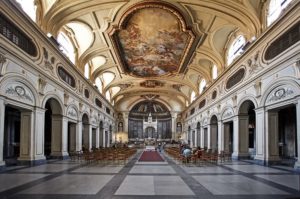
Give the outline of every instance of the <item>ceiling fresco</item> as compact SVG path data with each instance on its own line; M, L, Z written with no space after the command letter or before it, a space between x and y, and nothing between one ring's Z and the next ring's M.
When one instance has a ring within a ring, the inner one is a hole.
M184 31L182 26L183 20L179 18L179 14L175 12L168 7L154 5L153 7L142 7L135 10L129 15L127 17L121 29L116 34L115 38L118 45L119 54L121 58L126 72L134 76L141 77L155 77L174 74L179 71L185 61L185 57L189 50L195 36L188 31Z

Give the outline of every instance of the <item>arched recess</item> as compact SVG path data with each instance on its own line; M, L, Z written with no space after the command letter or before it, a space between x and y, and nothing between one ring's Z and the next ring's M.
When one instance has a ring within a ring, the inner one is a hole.
M92 147L91 132L92 134L91 129L90 120L88 114L86 113L85 112L82 116L82 150L85 151L90 151Z
M210 132L209 137L210 139L208 149L210 149L215 152L218 151L218 119L216 115L212 115L210 121Z
M255 154L256 138L256 123L255 104L251 101L253 100L246 100L240 105L238 115L238 122L239 126L238 131L238 157L247 157L252 156L253 158Z
M45 131L44 140L44 154L46 157L48 159L52 157L60 157L64 156L67 149L65 148L65 144L67 144L67 140L64 140L65 136L63 134L63 124L64 126L63 119L63 109L60 102L57 99L57 97L52 96L47 96L45 100L44 101L45 103L44 108L46 109L45 116L45 120L44 127Z

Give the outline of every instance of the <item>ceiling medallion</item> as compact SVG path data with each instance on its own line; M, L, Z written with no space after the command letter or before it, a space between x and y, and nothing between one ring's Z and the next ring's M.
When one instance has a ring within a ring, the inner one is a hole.
M175 84L171 86L173 87L173 88L178 91L182 91L180 90L183 85L179 84Z
M145 94L147 95L141 95L142 98L146 98L145 99L150 101L155 99L159 98L159 95L149 94Z
M140 84L141 87L152 88L160 87L164 86L164 83L160 81L154 80L147 80L141 83Z
M124 89L126 89L132 86L132 83L123 83L125 84L121 84L117 85L123 90Z
M117 27L113 27L110 33L111 38L119 60L124 72L133 76L140 77L154 77L170 75L184 72L199 39L187 26L186 20L176 8L172 5L167 3L156 1L148 1L136 4L130 8L123 14Z

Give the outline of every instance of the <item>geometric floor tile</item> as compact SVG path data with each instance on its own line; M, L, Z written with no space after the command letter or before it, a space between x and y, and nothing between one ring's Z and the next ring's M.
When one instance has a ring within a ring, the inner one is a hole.
M45 165L41 165L27 168L23 169L21 169L15 172L28 172L33 173L50 172L60 172L74 167L79 165L73 164L43 164Z
M127 176L124 180L119 188L116 192L115 195L195 195L192 191L184 182L179 176Z
M25 190L20 193L25 194L85 194L89 195L91 194L95 194L105 186L110 179L114 176L112 175L63 175L56 178L44 182L29 189Z
M124 167L122 166L85 166L87 167L82 167L72 171L72 173L117 173Z
M289 172L285 171L278 169L268 167L264 166L256 165L225 165L226 167L231 168L235 170L247 173L287 173Z
M7 174L3 173L5 174L0 174L0 192L25 184L30 182L47 176L47 174Z
M176 173L172 167L171 166L157 165L145 166L147 165L135 165L137 166L133 166L129 173L132 174L132 173L143 174L174 174Z
M193 176L196 180L213 194L216 195L251 195L270 194L270 195L274 194L278 194L280 195L285 194L289 194L285 192L265 184L249 178L239 175L218 175L217 177L213 175L208 175L206 176Z
M255 175L255 176L266 179L267 180L274 182L278 184L292 188L299 191L300 189L300 176L298 175Z

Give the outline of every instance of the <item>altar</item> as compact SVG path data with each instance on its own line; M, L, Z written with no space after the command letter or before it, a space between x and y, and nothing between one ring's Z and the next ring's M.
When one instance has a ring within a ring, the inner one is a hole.
M145 148L145 151L155 151L155 146L149 145L148 144Z

